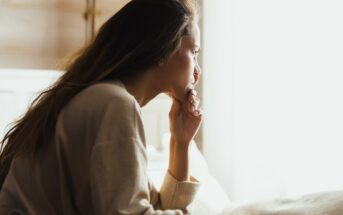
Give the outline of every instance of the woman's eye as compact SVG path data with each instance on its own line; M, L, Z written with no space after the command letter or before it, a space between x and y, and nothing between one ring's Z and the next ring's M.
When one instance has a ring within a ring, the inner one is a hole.
M194 58L196 59L198 56L199 51L198 50L194 50L193 53Z

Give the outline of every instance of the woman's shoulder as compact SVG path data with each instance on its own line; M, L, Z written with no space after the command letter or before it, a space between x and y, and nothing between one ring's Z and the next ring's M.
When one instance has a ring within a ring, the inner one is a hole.
M105 103L105 104L112 101L125 102L131 103L135 101L132 95L128 93L126 89L124 84L119 80L115 80L113 81L99 82L88 87L79 93L77 96L80 100L84 101L93 102L97 102L98 105Z
M135 100L133 96L128 93L123 83L118 80L113 81L101 82L92 85L86 88L76 95L64 108L66 112L78 113L83 112L90 113L94 114L102 112L110 107L115 110L122 113L126 111L132 111L132 109L136 109Z

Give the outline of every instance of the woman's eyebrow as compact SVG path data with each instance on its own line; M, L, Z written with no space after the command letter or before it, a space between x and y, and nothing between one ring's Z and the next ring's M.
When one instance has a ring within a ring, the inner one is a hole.
M200 52L200 45L194 43L193 46L196 48L194 49L198 49Z

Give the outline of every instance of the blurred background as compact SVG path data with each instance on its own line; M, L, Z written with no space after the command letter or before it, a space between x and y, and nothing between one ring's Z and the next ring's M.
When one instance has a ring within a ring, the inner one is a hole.
M343 114L343 2L339 0L204 0L199 2L201 9L202 52L200 58L203 74L198 88L205 113L205 117L202 128L196 138L196 142L207 162L209 170L232 200L244 202L283 196L291 196L320 191L343 189ZM101 24L128 2L122 0L0 0L0 136L8 129L7 125L25 111L29 102L37 92L46 87L62 74L61 68L65 61L92 38ZM148 142L159 148L164 147L160 143L168 130L167 114L170 102L166 96L161 95L143 111Z

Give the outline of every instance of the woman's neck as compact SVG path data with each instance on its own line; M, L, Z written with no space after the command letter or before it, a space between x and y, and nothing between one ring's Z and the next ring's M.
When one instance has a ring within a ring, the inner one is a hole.
M141 107L143 107L159 94L163 91L158 89L158 88L153 87L156 86L155 81L150 74L152 73L148 71L142 73L142 75L133 76L127 77L122 78L121 80L125 86L126 90L134 97Z

